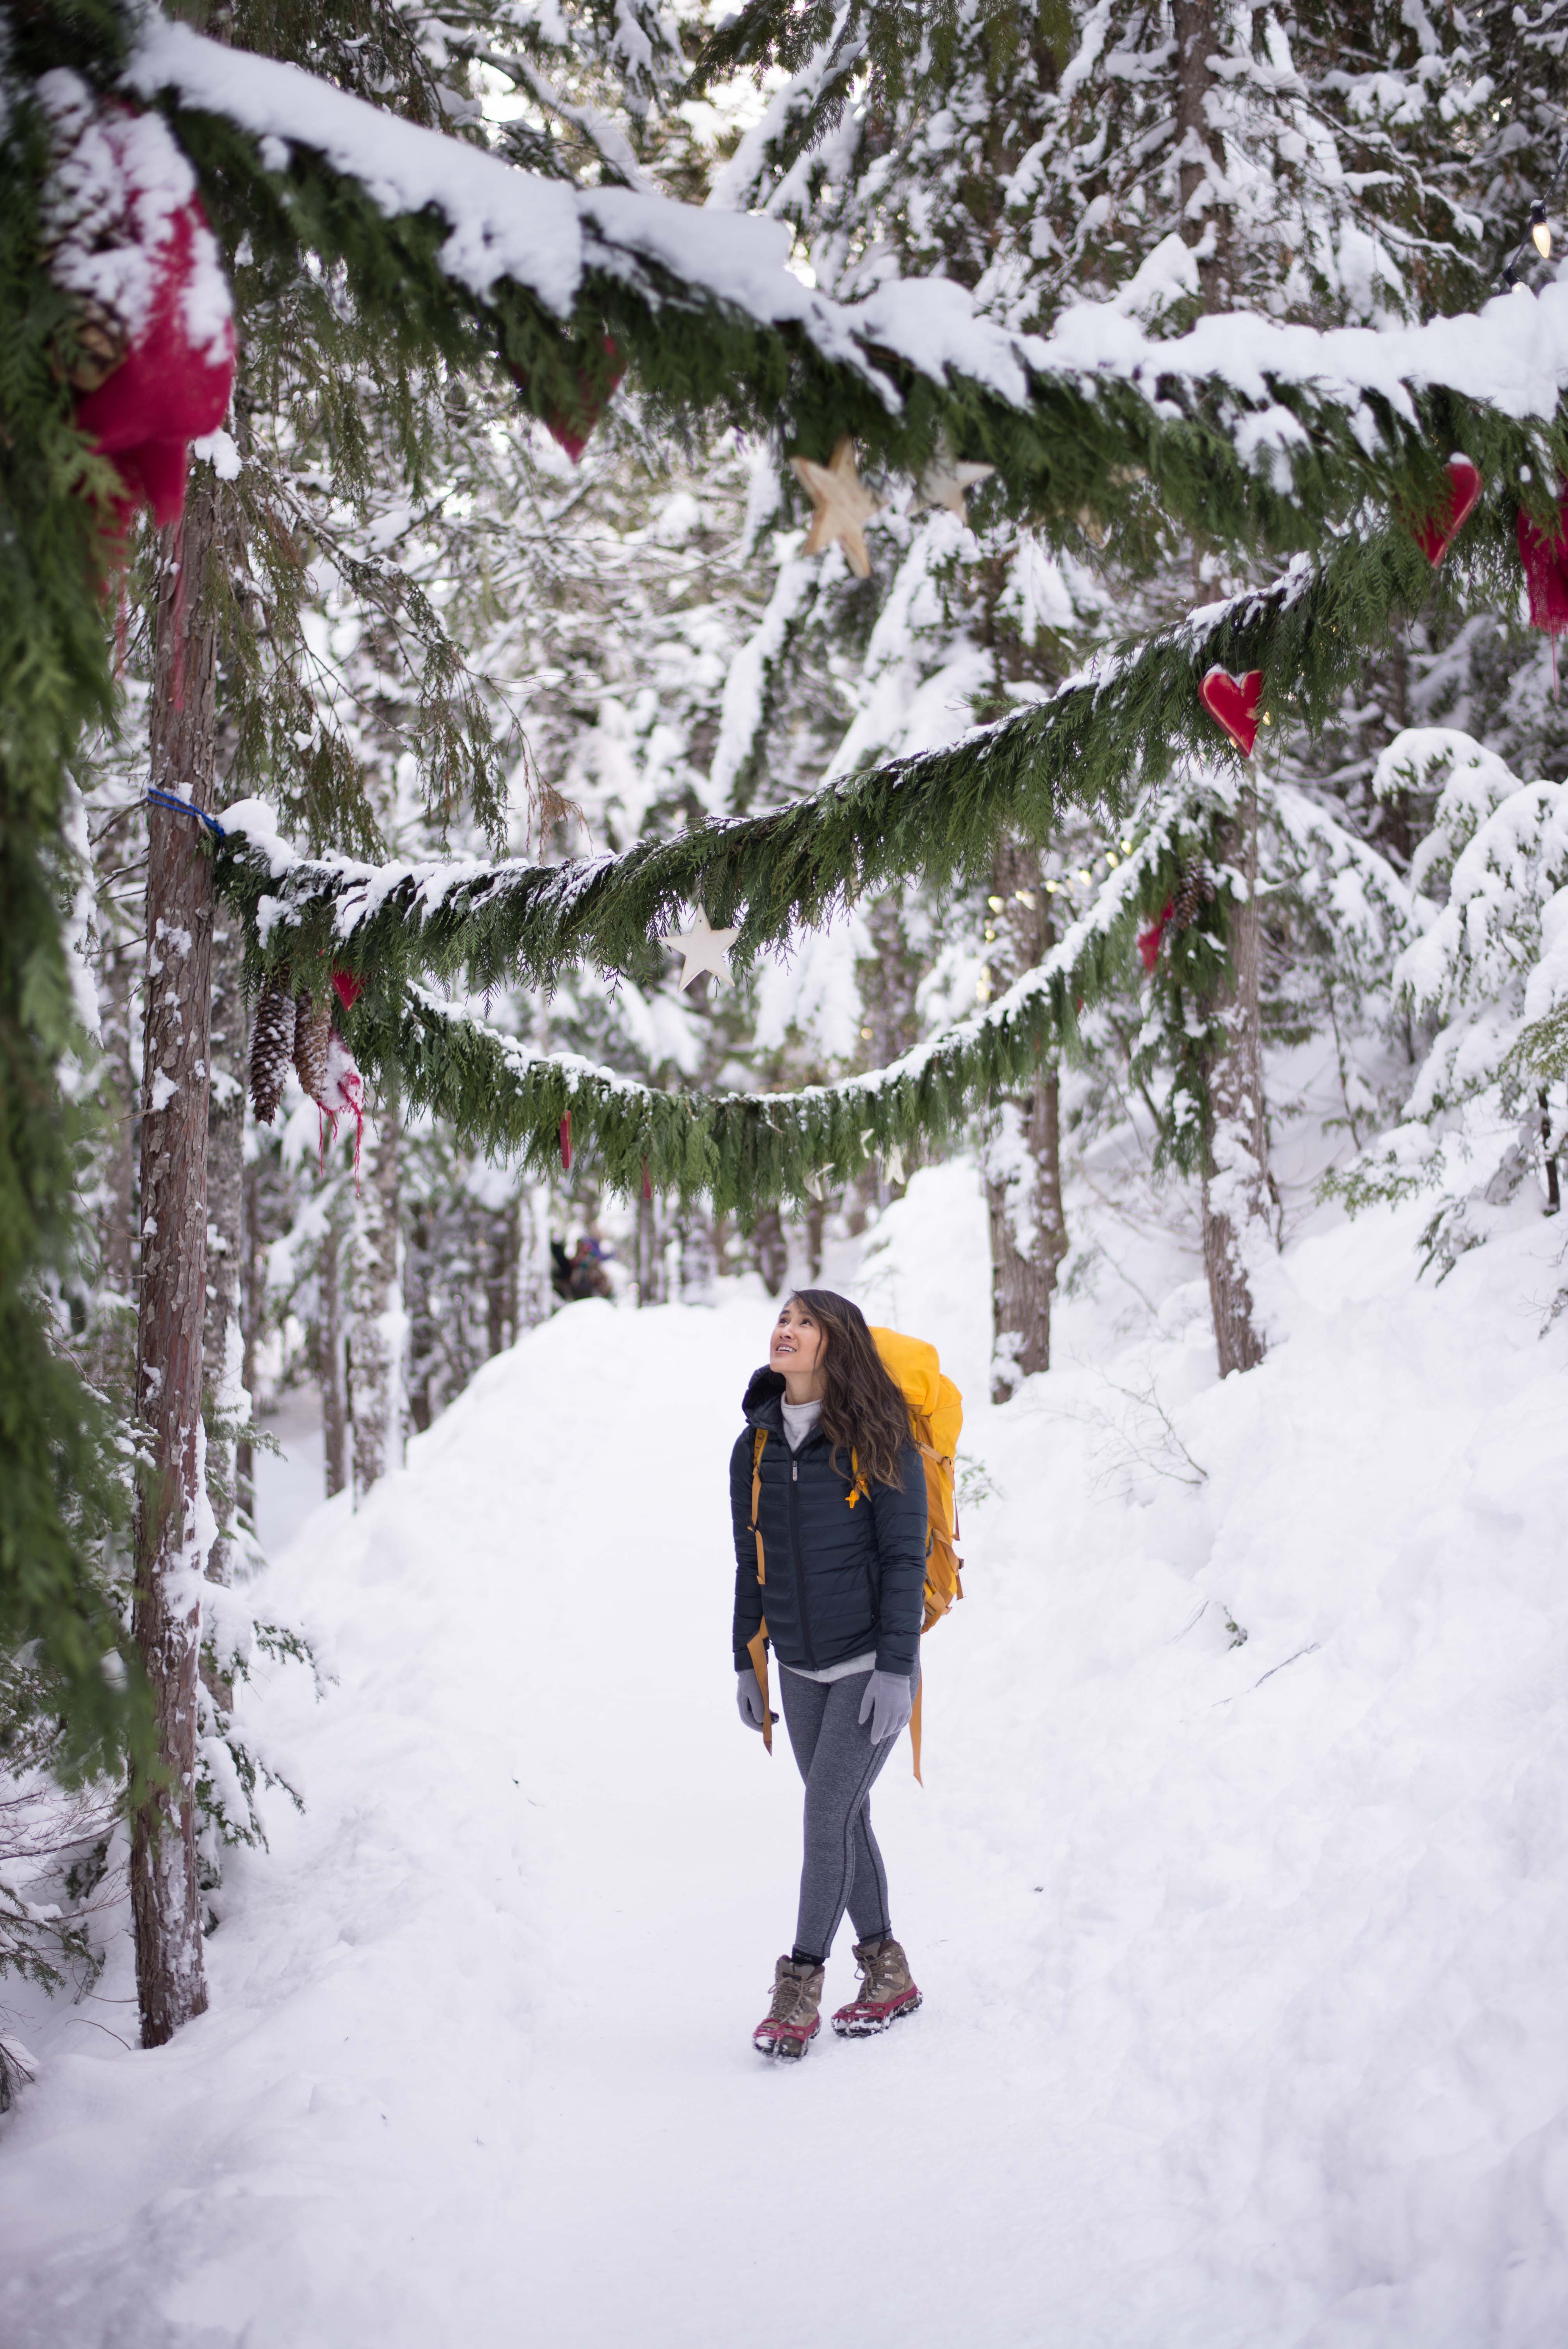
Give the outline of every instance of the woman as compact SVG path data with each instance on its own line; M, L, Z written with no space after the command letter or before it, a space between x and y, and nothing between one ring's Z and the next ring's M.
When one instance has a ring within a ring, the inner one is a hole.
M777 1961L772 2005L752 2038L765 2056L800 2058L819 2029L825 1962L847 1906L854 1927L861 1992L831 2018L841 2036L872 2035L922 2003L903 1949L891 1933L885 1873L869 1818L869 1790L909 1719L918 1682L927 1533L926 1485L902 1393L885 1371L860 1309L834 1292L807 1288L788 1299L771 1337L769 1366L753 1375L743 1402L747 1424L731 1454L731 1492L737 1564L733 1644L741 1721L762 1732L766 1702L752 1659L764 1637L776 1654L786 1728L805 1785L805 1850L794 1948Z

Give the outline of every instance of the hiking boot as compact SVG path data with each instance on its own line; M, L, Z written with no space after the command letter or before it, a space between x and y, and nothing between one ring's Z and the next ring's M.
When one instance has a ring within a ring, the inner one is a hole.
M920 2007L923 1998L910 1973L905 1954L898 1941L890 1936L853 1945L854 1957L862 1979L858 1997L832 2014L832 2026L838 2036L872 2036L887 2029L892 2022Z
M782 1957L777 1961L773 1996L769 2012L753 2033L753 2045L768 2058L800 2059L820 2028L820 2004L824 1981L824 1968Z

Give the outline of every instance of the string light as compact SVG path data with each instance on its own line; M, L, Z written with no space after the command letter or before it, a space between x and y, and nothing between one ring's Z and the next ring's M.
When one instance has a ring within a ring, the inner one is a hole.
M1001 912L1004 908L1005 901L1000 895L993 895L987 897L986 903L989 908L993 913Z
M1547 210L1555 202L1568 175L1568 140L1564 140L1554 170L1542 195L1536 198L1532 204L1527 230L1506 264L1501 276L1501 291L1529 291L1522 274L1527 264L1531 247L1542 261L1550 261L1553 249L1552 233Z

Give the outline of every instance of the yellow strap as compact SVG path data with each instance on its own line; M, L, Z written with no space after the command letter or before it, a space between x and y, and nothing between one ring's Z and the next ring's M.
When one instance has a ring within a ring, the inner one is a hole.
M763 1713L762 1726L765 1749L770 1755L772 1717L770 1710L767 1648L767 1627L765 1618L758 1631L748 1643L748 1650L760 1690Z
M923 1682L915 1689L909 1723L909 1730L913 1753L913 1773L918 1783L923 1785L920 1768L921 1751L922 1701L923 1689Z
M759 1586L766 1584L764 1544L758 1523L760 1488L759 1466L768 1432L760 1429L755 1433L751 1500L751 1526L756 1544L758 1569L757 1576Z

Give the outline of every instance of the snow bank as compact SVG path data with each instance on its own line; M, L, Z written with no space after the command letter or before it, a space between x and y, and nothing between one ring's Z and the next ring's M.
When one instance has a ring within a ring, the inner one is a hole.
M782 2078L746 2044L791 1923L799 1787L736 1723L728 1666L724 1461L769 1309L570 1309L490 1366L357 1518L323 1509L273 1574L276 1601L308 1617L337 1682L319 1706L294 1671L256 1692L253 1722L310 1802L233 1868L211 1953L213 2010L159 2053L129 2053L124 1950L88 2004L18 2007L43 2077L0 2129L0 2336L10 2349L485 2349L861 2344L861 2349L1556 2349L1567 2292L1568 2041L1559 2023L1568 1920L1568 1594L1562 1573L1563 1325L1537 1335L1558 1279L1555 1226L1534 1222L1465 1258L1440 1289L1414 1281L1415 1209L1315 1229L1284 1259L1285 1341L1248 1378L1216 1382L1201 1289L1169 1255L1138 1338L1113 1350L1091 1295L1063 1305L1057 1369L997 1412L984 1403L985 1237L973 1175L960 1166L920 1174L866 1255L865 1302L934 1336L970 1390L966 1600L928 1643L924 1792L896 1756L876 1795L895 1908L927 2004L888 2042L826 2045Z

